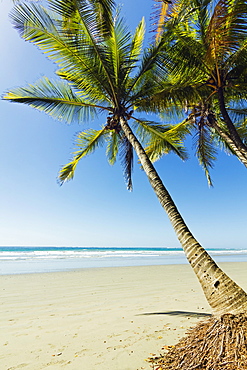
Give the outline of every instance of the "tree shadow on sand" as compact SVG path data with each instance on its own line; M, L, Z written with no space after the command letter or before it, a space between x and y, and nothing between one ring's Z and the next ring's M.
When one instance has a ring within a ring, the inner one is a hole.
M211 317L212 315L208 313L197 312L183 311L166 311L164 312L153 312L140 314L136 315L139 316L160 315L165 315L176 316L193 317L203 317L201 318L207 317Z

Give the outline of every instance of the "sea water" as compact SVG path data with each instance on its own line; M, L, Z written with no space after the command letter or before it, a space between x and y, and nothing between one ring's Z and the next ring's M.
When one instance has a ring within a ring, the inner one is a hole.
M97 268L108 267L131 266L158 265L171 264L183 264L187 263L183 250L179 248L151 247L68 247L64 246L54 247L32 247L17 246L13 247L0 247L0 275L10 274L33 273L49 272L71 270L82 268ZM247 261L247 250L233 249L208 249L209 254L213 257L216 262L228 262Z

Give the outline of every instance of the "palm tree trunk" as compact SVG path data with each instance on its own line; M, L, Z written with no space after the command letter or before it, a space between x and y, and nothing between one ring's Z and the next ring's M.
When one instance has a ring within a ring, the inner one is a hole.
M167 190L161 180L153 165L149 159L145 151L133 133L124 117L120 117L120 124L126 136L133 147L140 161L152 187L168 216L178 238L183 248L187 258L193 269L201 285L207 300L213 311L214 315L221 315L226 313L230 313L234 314L247 312L247 294L221 270L201 245L196 240L188 228Z
M245 161L247 158L247 148L245 144L242 141L230 117L228 113L225 105L224 92L222 87L218 87L218 98L220 110L225 123L226 123L227 128L229 133L229 136L232 140L238 150L238 152L242 153L242 157L245 157ZM239 158L241 161L240 157Z
M235 144L235 143L229 135L229 134L224 131L221 127L214 122L213 127L218 133L220 136L234 153L246 168L247 166L247 150L245 153L243 150L239 150L239 149Z

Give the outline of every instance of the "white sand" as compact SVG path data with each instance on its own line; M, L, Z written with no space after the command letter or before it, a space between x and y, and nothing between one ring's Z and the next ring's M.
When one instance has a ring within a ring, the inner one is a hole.
M164 266L129 267L79 270L70 272L0 276L1 305L0 314L0 370L22 369L27 370L61 369L72 370L132 370L151 369L145 360L151 353L158 354L162 346L174 344L185 333L188 328L206 317L210 310L192 270L189 265L168 265ZM225 263L220 266L240 285L247 290L247 263Z

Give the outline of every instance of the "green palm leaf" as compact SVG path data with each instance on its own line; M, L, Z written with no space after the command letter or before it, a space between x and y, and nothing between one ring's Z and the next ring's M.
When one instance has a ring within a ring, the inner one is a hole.
M131 191L133 187L132 186L132 180L133 160L133 148L128 139L124 136L121 141L119 151L120 149L120 158L124 173L124 177L126 182L127 188L127 189Z
M52 116L57 119L65 121L69 123L74 120L80 122L86 121L97 113L97 109L110 110L103 106L98 106L92 103L89 98L81 96L75 93L71 87L71 86L62 81L52 81L45 77L33 84L23 88L17 88L9 91L4 97L4 99L29 105Z
M187 120L184 121L174 126L170 125L162 125L155 122L146 121L142 120L137 120L138 123L137 132L142 142L144 142L146 146L145 150L149 157L152 162L156 161L169 152L174 152L183 160L187 159L187 154L184 146L182 142L186 135L190 132L189 127Z
M164 45L163 40L158 43L149 47L149 48L144 51L143 56L139 65L138 70L130 81L129 84L129 88L126 94L131 97L128 98L128 102L135 102L142 94L147 95L150 95L155 89L159 88L159 77L162 81L166 72L166 66L162 63L163 59L161 51L164 49ZM152 72L152 78L148 75Z
M201 101L206 94L203 89L199 90L195 85L194 87L188 79L187 81L183 81L174 83L170 82L165 82L160 85L159 89L154 90L152 95L138 99L136 103L137 107L137 111L146 110L144 111L157 113L164 112L168 112L175 109L179 112L183 109L190 105L197 104L198 100Z
M102 39L97 28L97 24L91 10L85 9L82 14L84 18L80 17L81 13L77 12L77 27L76 32L72 26L69 33L64 31L64 24L62 20L54 18L54 13L52 13L37 4L21 4L15 7L11 14L14 25L25 40L35 43L45 54L61 68L58 73L63 77L77 84L79 89L82 82L86 80L92 83L84 83L83 87L90 94L94 94L96 99L109 99L110 96L116 96L108 70L106 52L102 44Z
M209 186L213 186L212 180L210 174L210 168L213 168L213 163L216 159L216 150L214 146L213 140L208 127L204 124L200 125L200 122L199 125L199 130L198 130L196 135L195 136L195 140L196 152L199 162L203 168L205 172L206 177L208 181Z
M96 19L99 28L102 34L108 35L113 25L112 18L112 13L115 7L115 2L112 0L92 0L88 1L82 0L49 0L50 5L51 9L52 9L62 16L66 20L70 22L65 22L67 26L72 23L76 13L82 11L87 12L83 15L87 14L89 24Z
M116 17L115 22L115 26L110 37L106 41L108 47L109 53L109 58L111 63L112 79L114 82L114 86L116 91L123 90L124 92L124 87L123 82L125 78L126 73L129 67L129 56L130 42L131 36L127 29L127 28L123 20L117 16Z
M80 132L77 136L76 144L79 149L73 153L73 158L71 162L66 165L60 170L59 175L59 181L61 185L66 181L73 179L75 170L80 160L84 157L94 152L96 148L103 145L105 141L105 130L104 128L100 130L94 130L90 129L90 130L84 132Z
M106 153L109 163L112 165L116 162L117 156L119 150L119 146L121 138L117 132L113 130L109 133L108 138Z
M132 39L130 54L130 59L134 61L135 62L138 60L142 50L145 32L145 21L143 17L142 19L135 31L134 35Z
M143 17L142 19L135 31L135 33L132 39L131 46L130 45L129 59L128 68L126 74L126 79L125 83L129 84L130 82L129 76L140 57L144 40L145 30L145 22ZM129 88L128 91L130 91Z
M56 82L45 77L34 84L9 91L4 98L14 102L20 102L45 112L55 118L69 122L73 120L82 122L99 113L107 112L105 128L101 130L90 130L80 134L77 140L78 149L73 155L73 160L62 169L59 176L61 183L73 177L75 169L79 160L93 151L105 141L107 144L106 152L109 163L114 164L118 156L123 166L127 188L132 189L132 180L133 152L120 121L123 119L127 121L133 118L132 113L134 109L145 111L160 110L160 104L157 97L159 93L163 94L164 105L171 107L171 91L163 93L166 87L163 81L167 68L163 63L165 50L163 38L141 56L145 27L144 20L141 20L132 38L118 12L113 18L112 10L114 6L113 0L47 0L51 8L47 9L36 3L19 4L15 7L12 16L14 24L24 39L35 44L59 67L57 74L61 79ZM183 138L182 131L178 129L167 132L172 128L145 121L138 123L140 136L143 142L154 154L154 148L160 147L158 156L172 150L183 159L187 156L181 143ZM177 109L182 110L182 102ZM105 13L107 18L102 22ZM181 90L177 94L181 96Z

